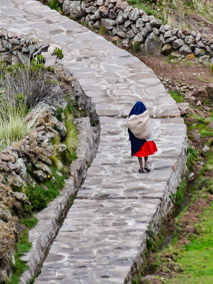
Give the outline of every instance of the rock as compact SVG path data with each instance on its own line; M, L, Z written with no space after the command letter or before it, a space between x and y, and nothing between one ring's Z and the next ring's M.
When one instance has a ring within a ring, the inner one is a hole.
M145 42L145 49L148 54L155 55L160 55L161 53L162 43L159 37L157 36L152 32L147 38Z
M126 34L126 38L128 39L132 39L135 35L135 34L131 28Z
M116 24L119 24L117 25L122 24L123 24L127 18L125 17L122 11L120 11L116 19Z
M82 18L84 16L84 12L82 8L81 9L81 5L80 1L72 1L70 2L69 0L65 0L63 6L63 10L65 14L66 15L71 17L72 19L76 20Z
M202 56L206 54L206 50L202 48L196 48L194 54L195 52L195 56L199 56L197 57Z
M153 28L153 33L158 36L159 36L160 33L158 29L157 28ZM161 35L162 35L162 34L161 33Z
M189 135L192 136L193 141L200 145L201 143L201 139L200 135L196 130L192 130Z
M144 40L143 35L142 37L142 33L138 33L134 38L134 42L142 43Z
M192 32L188 29L182 29L182 31L184 35L189 36L191 33Z
M172 37L166 39L166 43L172 43L178 38L176 36L172 36Z
M213 100L213 83L212 83L207 86L206 87L206 91L210 99Z
M208 95L207 90L206 92L206 88L202 87L198 87L193 94L194 97L207 97Z
M169 44L165 44L162 49L162 54L167 56L168 55L172 52L172 46Z
M41 182L43 182L48 179L48 175L41 170L37 170L33 172L33 176L36 177L34 178Z
M164 28L165 32L168 31L172 30L171 29L170 25L164 25Z
M16 172L19 173L19 174L23 180L27 181L27 170L23 159L22 158L18 158L14 165L15 169Z
M145 24L145 26L149 33L152 31L152 28L149 22Z
M138 33L138 28L133 24L132 23L131 28L135 35L136 34Z
M195 38L196 38L197 34L194 30L193 32L192 30L191 35L192 36Z
M19 201L26 203L29 203L28 199L25 193L19 192L13 192L14 197Z
M191 53L192 53L192 51L190 47L188 45L184 44L179 50L179 51L181 55L185 55L185 56Z
M23 64L26 66L29 66L30 64L30 57L29 57L26 55L24 55L20 52L18 52L17 56L18 54L18 58L21 62Z
M108 16L109 8L108 8L105 6L101 6L100 5L99 10L101 13L102 14L107 17Z
M125 20L124 27L127 28L132 24L132 21L128 20L126 22Z
M188 111L189 107L189 103L185 102L187 103L177 103L178 109L179 107L180 113L181 115L185 115Z
M163 35L164 34L160 34L160 40L164 45L166 42L166 41ZM154 30L153 33L155 34Z
M126 37L126 33L122 31L118 31L117 34L119 37L125 39Z
M158 19L154 19L150 21L150 23L153 29L155 27L156 28L160 28L162 24L162 20Z
M136 23L136 27L139 28L144 26L144 22L143 22L142 18L138 18L140 19L137 19Z
M189 36L186 36L185 39L185 43L190 45L190 44L194 43L195 40L194 37L193 38L190 34Z
M165 29L163 25L162 24L159 30L159 32L163 33L164 34L165 33Z
M181 56L179 52L178 51L174 51L173 53L172 51L172 57L176 58L180 58Z
M114 25L115 27L116 21L115 20L107 19L101 19L101 24L104 28L109 30L113 29Z
M167 38L174 36L173 35L171 30L168 31L167 30L164 34L164 37Z
M203 155L204 154L206 153L210 150L210 146L209 148L206 144L202 149L201 151Z
M67 146L66 145L61 143L62 144L59 144L57 145L59 153L61 153L67 150Z
M52 176L52 172L50 168L48 166L41 162L37 162L35 165L36 168L41 170L51 177Z
M192 171L188 176L188 180L190 181L194 180L195 176L195 175Z
M130 12L128 16L130 20L135 21L140 17L140 14L138 9L136 8L134 9Z
M97 5L100 6L104 5L104 0L97 0Z
M172 46L174 49L178 49L180 47L184 45L184 41L181 39L177 39L173 42Z
M210 56L208 55L204 55L199 58L199 62L205 65L208 63Z

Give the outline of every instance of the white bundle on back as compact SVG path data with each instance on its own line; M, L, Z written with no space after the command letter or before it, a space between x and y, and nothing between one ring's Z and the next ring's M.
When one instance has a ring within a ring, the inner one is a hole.
M150 136L152 131L151 122L148 110L147 110L141 114L137 115L132 115L128 118L127 123L128 127L132 132L135 137L142 140L144 139L148 139Z

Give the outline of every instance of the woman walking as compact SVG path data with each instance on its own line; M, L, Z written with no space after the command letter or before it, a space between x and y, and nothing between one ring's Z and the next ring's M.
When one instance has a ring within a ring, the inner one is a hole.
M129 139L131 143L131 155L134 156L138 157L138 158L140 169L137 171L142 174L143 173L149 172L151 171L149 167L148 166L148 156L153 155L157 150L156 143L152 140L151 135L152 130L151 127L151 123L148 111L145 106L141 101L138 101L133 107L129 114L128 121L128 127ZM143 168L143 163L142 158L144 158L144 166Z

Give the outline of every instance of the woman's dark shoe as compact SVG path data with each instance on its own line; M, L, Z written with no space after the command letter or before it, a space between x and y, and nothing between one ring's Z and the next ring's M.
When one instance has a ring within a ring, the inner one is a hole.
M152 170L147 167L146 167L144 168L145 172L150 172Z
M137 171L141 174L145 173L144 169L140 169Z

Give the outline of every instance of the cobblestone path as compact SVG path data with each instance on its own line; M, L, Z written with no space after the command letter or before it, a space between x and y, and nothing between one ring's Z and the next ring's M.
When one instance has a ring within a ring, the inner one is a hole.
M23 34L33 34L46 43L59 44L65 56L62 62L78 81L86 95L92 99L100 119L101 131L100 143L96 157L88 171L86 179L57 236L42 267L41 273L35 281L35 284L49 283L94 284L131 283L131 271L141 264L141 256L146 244L147 233L150 224L155 230L160 219L167 211L169 207L169 196L175 192L185 165L186 128L176 105L152 70L127 52L118 48L103 38L75 22L63 16L34 0L0 0L0 28ZM148 108L153 118L153 137L159 150L150 160L151 173L139 175L137 161L130 157L130 151L125 118L133 105L137 100L142 100Z

